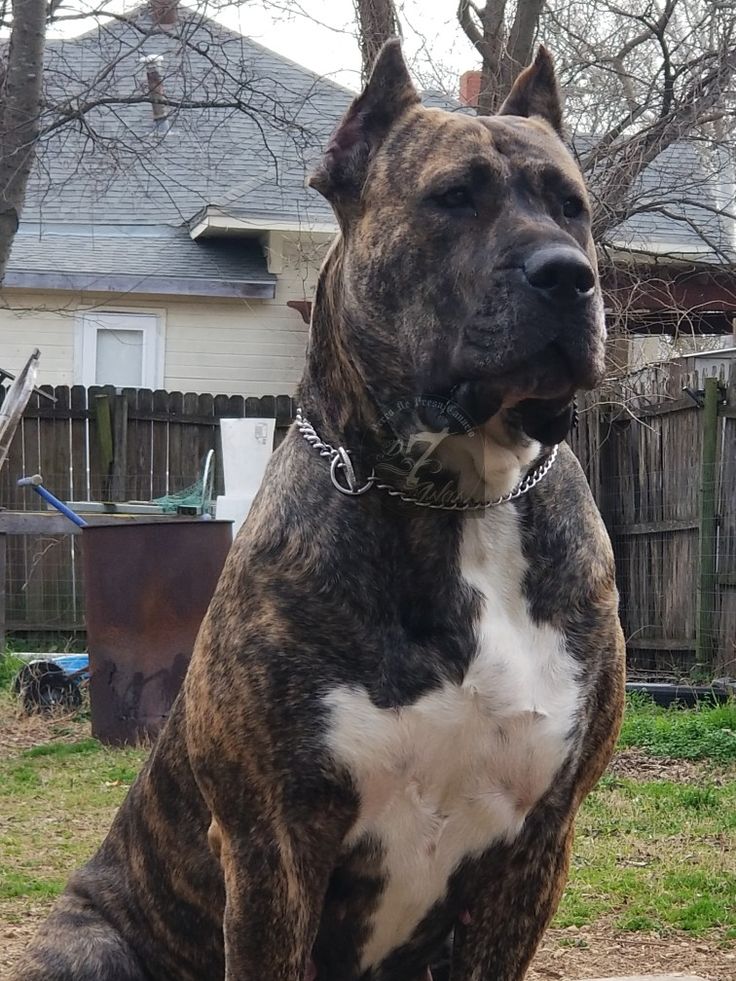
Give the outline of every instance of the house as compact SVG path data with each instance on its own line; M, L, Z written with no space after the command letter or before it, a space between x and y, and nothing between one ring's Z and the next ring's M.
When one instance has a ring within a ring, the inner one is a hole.
M46 81L50 111L0 298L0 367L15 372L35 345L42 350L40 383L123 386L258 396L293 392L301 374L306 342L306 320L320 262L336 228L328 203L305 186L305 177L354 93L171 0L149 0L123 19L110 19L89 34L48 44ZM635 191L644 210L615 229L607 248L614 261L606 286L611 319L636 335L622 340L621 362L635 366L674 349L650 335L713 334L730 343L736 300L729 265L735 249L733 220L725 214L733 197L733 163L687 143L670 147L647 169ZM438 93L427 93L425 104L469 111ZM575 141L578 153L589 149L590 141ZM461 81L461 103L467 86L468 72ZM78 104L95 105L82 115Z
M297 65L254 42L167 0L151 0L123 20L111 20L87 35L47 45L47 93L73 117L77 101L98 102L97 107L48 133L43 139L0 298L0 366L16 371L34 345L42 349L40 383L125 386L254 395L292 393L301 374L307 337L302 304L311 297L321 258L336 229L332 212L320 196L305 187L305 175L353 96L348 90Z

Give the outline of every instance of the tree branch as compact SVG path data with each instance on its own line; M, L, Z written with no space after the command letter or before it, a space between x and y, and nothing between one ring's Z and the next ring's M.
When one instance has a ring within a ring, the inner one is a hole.
M713 108L736 70L736 47L723 54L717 67L706 77L696 79L682 95L670 114L634 136L621 149L596 183L595 194L598 206L594 218L594 234L601 238L627 216L625 203L626 193L649 164L668 147L694 129L702 115Z
M469 0L460 0L457 11L457 17L461 27L466 36L475 47L479 50L483 40L483 36L481 31L476 25L472 18L471 9L476 15L480 19L481 14L477 7Z

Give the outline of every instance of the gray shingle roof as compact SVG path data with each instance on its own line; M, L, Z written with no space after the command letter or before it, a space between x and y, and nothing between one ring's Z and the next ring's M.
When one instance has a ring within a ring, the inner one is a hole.
M617 245L638 250L661 252L675 256L694 257L707 262L736 261L736 222L724 212L733 213L734 183L734 164L730 154L723 149L694 141L682 141L669 146L649 165L630 193L631 203L638 210L608 236Z
M262 248L255 239L193 241L185 228L169 228L165 226L123 226L38 225L24 223L13 244L13 262L6 273L5 286L29 286L90 291L169 293L189 295L223 295L250 298L270 298L274 297L276 277L267 270Z
M84 274L90 282L108 282L113 274L132 277L141 290L167 278L202 289L205 282L234 281L242 292L248 283L273 287L256 243L188 238L187 223L208 205L230 214L305 224L333 222L328 203L304 185L305 177L354 94L248 39L183 7L175 32L152 28L144 5L126 21L111 20L97 30L77 38L48 43L46 83L50 106L68 99L71 113L77 100L104 100L80 119L46 132L29 186L22 226L11 255L6 284L31 284L33 276ZM636 193L643 202L659 201L661 208L636 215L610 236L620 244L712 258L733 247L733 221L711 215L698 201L711 205L724 197L723 160L711 161L692 143L672 146L647 170ZM174 103L164 128L156 128L150 103L139 101L147 91L145 58L155 57L167 100ZM152 260L129 228L157 230L160 240L155 250L160 274L144 266ZM75 233L67 240L56 232L72 223L94 227L94 233ZM457 104L437 93L426 93L425 104L457 109ZM690 189L695 203L679 207L672 202ZM59 115L50 110L45 124L58 123ZM703 247L702 229L711 245Z
M140 98L147 89L145 66L139 59L157 55L166 98L182 107L170 109L168 133L156 129L149 103L100 106L85 115L84 126L66 125L44 140L41 158L27 195L26 220L69 220L71 206L75 220L103 223L130 222L181 224L206 205L253 206L262 211L276 205L296 216L316 212L326 214L330 209L319 195L304 187L304 177L353 95L348 90L297 65L242 36L183 8L175 36L161 30L151 34L145 7L128 22L115 21L88 35L49 44L47 85L56 99L84 89L74 78L88 80L113 62L115 68L94 86L88 96L123 100Z

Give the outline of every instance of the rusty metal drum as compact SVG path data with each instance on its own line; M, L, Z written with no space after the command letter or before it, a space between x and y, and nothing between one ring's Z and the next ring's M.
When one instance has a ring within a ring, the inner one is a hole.
M87 633L90 668L90 702L93 735L105 743L114 745L133 744L155 737L165 721L184 678L197 635L232 542L230 521L177 520L87 526L82 533Z

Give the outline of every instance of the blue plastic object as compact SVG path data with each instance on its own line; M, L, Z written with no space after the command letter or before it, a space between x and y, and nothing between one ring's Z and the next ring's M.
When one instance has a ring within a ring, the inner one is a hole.
M68 674L73 674L79 671L85 672L79 677L84 678L88 677L89 669L89 658L87 654L51 655L45 656L47 660L52 661L57 664Z

